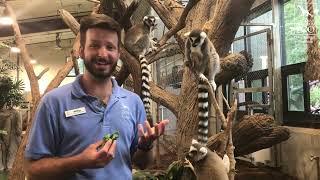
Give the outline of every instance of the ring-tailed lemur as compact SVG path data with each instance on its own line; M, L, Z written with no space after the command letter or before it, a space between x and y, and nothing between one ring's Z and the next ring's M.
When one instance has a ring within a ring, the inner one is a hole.
M220 70L220 61L218 53L216 51L214 46L207 36L207 35L204 31L197 29L194 30L185 34L188 38L185 44L185 52L186 60L185 64L199 76L200 80L204 78L207 78L210 82L215 91L217 87L216 84L214 80L215 76Z
M198 142L204 145L207 143L208 135L208 125L209 105L208 88L205 81L207 78L215 91L216 89L216 84L214 80L215 75L219 72L220 68L220 63L219 56L210 40L207 37L206 33L201 30L196 29L184 35L188 37L185 44L185 52L186 60L185 65L189 67L199 78L198 91L198 106L199 110L198 115L199 120L198 125Z
M139 58L141 69L141 76L142 80L141 91L141 98L144 104L147 116L147 119L152 127L153 123L151 112L151 108L150 89L149 82L151 79L151 72L150 67L144 55L154 49L154 42L151 37L151 33L155 28L157 24L155 22L156 18L153 16L144 16L143 23L137 24L131 27L126 33L124 44L126 48L130 53Z
M225 164L224 161L229 161L228 157L226 160L221 158L220 157L216 152L209 149L204 145L194 140L193 140L188 153L186 157L191 162L193 166L198 179L200 180L204 179L209 180L228 180L228 175L230 163ZM227 157L226 155L224 158Z

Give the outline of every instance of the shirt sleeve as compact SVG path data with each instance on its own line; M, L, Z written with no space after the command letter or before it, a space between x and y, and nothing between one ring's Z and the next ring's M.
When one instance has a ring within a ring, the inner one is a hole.
M35 114L34 120L30 133L28 141L25 152L25 158L30 159L36 160L45 157L51 157L56 156L56 147L58 140L57 141L58 136L57 129L57 120L56 118L48 106L51 103L46 102L46 98L44 96L43 99L41 103L39 103L37 110Z
M134 132L134 136L135 136L130 148L131 155L133 155L136 150L137 150L138 140L139 139L138 132L138 124L140 124L144 125L144 123L146 120L146 114L144 106L142 101L139 96L135 96L137 97L136 114L136 127Z

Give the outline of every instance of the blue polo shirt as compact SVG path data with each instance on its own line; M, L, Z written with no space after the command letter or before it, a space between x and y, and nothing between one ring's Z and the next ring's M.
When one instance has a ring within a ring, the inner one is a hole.
M25 154L26 158L35 160L45 157L69 157L80 153L91 144L101 140L106 133L120 132L117 144L115 158L103 168L93 169L84 169L80 170L67 179L77 180L84 179L101 180L105 179L116 180L125 180L132 179L131 166L131 157L136 149L138 138L138 124L142 124L145 120L146 116L143 104L139 96L118 86L117 82L112 78L113 85L112 92L106 107L96 98L85 93L82 88L79 81L81 76L78 76L74 82L55 89L46 94L42 99L35 115L35 120L31 130L28 143L26 147ZM79 108L85 109L85 113L69 116L67 118L65 112Z

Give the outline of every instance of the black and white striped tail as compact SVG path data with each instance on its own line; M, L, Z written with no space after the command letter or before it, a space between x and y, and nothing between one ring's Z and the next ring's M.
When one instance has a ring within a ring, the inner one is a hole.
M206 145L206 144L208 140L208 116L209 112L208 91L208 86L205 81L200 78L198 86L198 110L199 108L198 116L199 120L198 123L198 138L197 138L199 143Z
M150 93L150 89L149 82L151 78L151 71L147 61L144 55L140 55L139 58L140 63L141 67L142 83L141 98L144 104L145 109L147 117L147 119L150 125L153 126L153 123L151 111L151 104Z

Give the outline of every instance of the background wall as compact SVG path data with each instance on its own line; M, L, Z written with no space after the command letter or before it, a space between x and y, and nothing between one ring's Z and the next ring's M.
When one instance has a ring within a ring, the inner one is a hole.
M316 180L320 178L316 176L318 172L317 168L317 160L310 161L311 156L320 156L320 130L318 129L301 128L291 127L286 127L290 129L290 133L291 137L286 141L281 144L281 164L283 171L293 176L298 177L299 180Z

